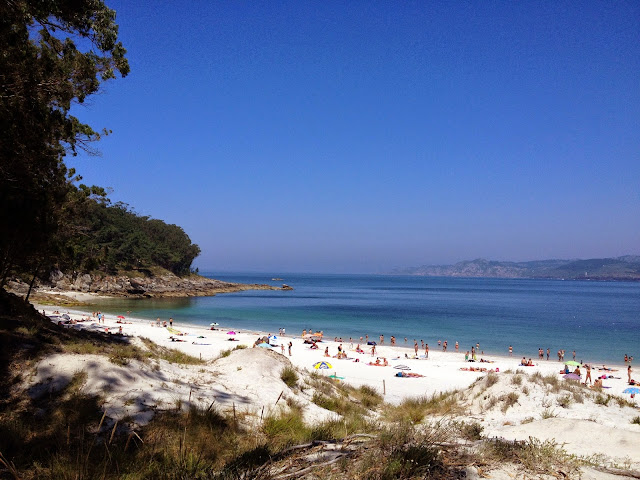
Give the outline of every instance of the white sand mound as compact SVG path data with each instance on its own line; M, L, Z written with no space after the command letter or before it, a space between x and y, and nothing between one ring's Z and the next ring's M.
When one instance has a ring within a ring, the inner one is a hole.
M527 440L530 436L542 441L553 440L569 453L585 457L602 456L606 463L613 465L629 464L635 469L640 469L640 426L630 421L638 415L638 409L622 404L614 398L603 404L606 393L593 391L575 383L571 384L560 378L556 386L541 377L535 378L526 374L503 373L496 377L494 383L486 378L480 379L462 394L462 404L466 406L472 418L481 422L484 427L483 434L490 437L500 437L510 440Z
M526 440L530 437L535 437L542 441L551 440L564 445L565 450L570 453L582 456L600 455L610 457L613 462L622 465L628 462L640 465L640 431L633 432L626 429L616 428L601 425L593 421L567 418L548 418L521 425L504 427L501 432L504 438L518 440Z
M207 409L212 404L224 411L231 411L234 407L237 412L255 415L265 415L286 407L286 400L289 396L304 407L305 420L311 423L336 417L334 413L325 410L310 402L313 392L292 390L280 378L282 370L292 365L286 357L264 349L258 348L233 351L229 356L208 364L192 366L172 364L165 361L146 363L133 360L126 366L115 365L105 356L93 355L56 354L48 357L37 364L34 374L28 381L28 393L33 398L64 389L78 372L83 372L87 374L82 389L84 393L98 395L103 399L103 407L111 418L120 419L128 416L137 424L147 423L156 411L194 406Z

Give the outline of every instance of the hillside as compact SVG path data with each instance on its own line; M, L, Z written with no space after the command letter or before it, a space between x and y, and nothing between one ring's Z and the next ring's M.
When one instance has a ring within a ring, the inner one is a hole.
M428 265L417 267L402 268L394 269L390 274L401 275L459 277L498 278L532 278L590 280L640 281L640 256L624 256L616 258L559 260L547 260L523 262L505 262L480 259L459 262L453 265Z

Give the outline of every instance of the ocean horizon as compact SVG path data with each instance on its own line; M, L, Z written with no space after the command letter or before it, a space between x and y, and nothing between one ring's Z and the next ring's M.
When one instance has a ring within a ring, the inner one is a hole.
M636 357L640 343L640 283L560 280L471 278L349 274L287 274L200 272L204 276L230 282L270 284L276 286L286 283L295 289L287 291L254 290L204 297L153 299L111 299L99 302L99 307L105 312L115 314L126 312L137 318L150 319L174 317L174 325L185 324L204 326L217 322L223 328L264 331L277 334L284 327L288 336L300 336L303 330L323 331L326 338L360 341L360 337L378 342L381 334L388 345L392 335L396 337L396 345L412 347L414 341L428 343L432 350L438 348L438 341L448 341L448 351L453 351L457 340L463 353L478 343L485 354L506 355L511 344L514 356L537 359L538 348L551 349L550 360L557 360L557 350L565 349L565 360L570 360L574 349L579 362L624 364L624 354Z

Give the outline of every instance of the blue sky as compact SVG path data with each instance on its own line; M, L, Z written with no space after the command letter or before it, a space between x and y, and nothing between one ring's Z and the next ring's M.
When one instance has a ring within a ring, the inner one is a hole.
M103 91L73 112L96 128L108 127L114 133L96 144L102 157L69 159L88 183L113 188L112 199L130 204L139 213L180 225L203 250L194 265L203 270L286 272L381 272L397 266L450 263L466 259L529 260L552 258L588 258L640 253L640 2L225 2L152 2L106 0L117 12L120 36L128 51L131 75L105 84Z

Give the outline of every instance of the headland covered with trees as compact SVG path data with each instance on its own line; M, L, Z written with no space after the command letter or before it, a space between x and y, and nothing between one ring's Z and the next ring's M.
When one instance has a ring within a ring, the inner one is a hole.
M13 279L31 285L40 281L49 282L52 271L73 277L90 274L94 279L109 275L151 275L159 273L183 276L190 274L192 262L200 251L181 227L138 214L128 205L110 202L104 187L84 185L79 175L65 164L65 158L82 152L97 154L94 144L109 130L97 131L71 114L72 108L100 90L101 84L129 74L126 51L118 37L115 11L99 1L68 2L63 0L50 2L21 0L0 3L0 209L0 289ZM202 294L213 293L206 289Z

